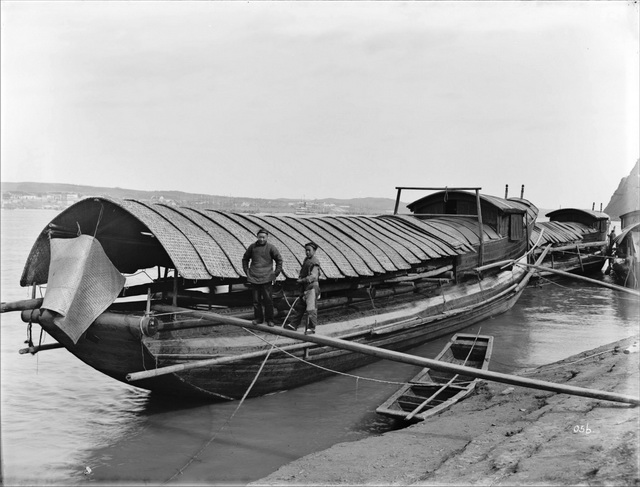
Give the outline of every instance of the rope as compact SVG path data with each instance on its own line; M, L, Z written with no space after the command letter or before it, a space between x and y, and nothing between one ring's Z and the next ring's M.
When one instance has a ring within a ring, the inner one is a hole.
M96 221L96 226L95 228L93 237L95 238L96 237L99 226L100 225L103 214L104 208L104 206L101 202L101 206L97 222Z
M289 310L283 322L283 326L285 325L290 315L293 310L293 308L297 302L300 298L300 296L298 296L293 302L290 306ZM289 303L285 294L285 300L288 305Z
M182 473L216 438L231 422L233 418L239 410L250 392L262 371L269 357L274 349L282 350L273 342L269 351L265 357L261 365L252 382L249 386L236 408L230 416L225 422L197 452L172 476L166 481L164 483L170 482ZM299 298L298 296L291 305L284 322L285 323ZM141 338L141 344L143 363L143 367L147 370L144 364L144 355L143 342ZM243 329L248 332L262 339L263 338L244 328ZM289 305L289 303L285 295L285 299ZM140 325L142 331L142 319ZM157 356L156 358L156 369L157 367ZM178 314L176 313L165 313L168 314ZM280 338L276 337L276 341ZM162 316L160 314L155 316Z
M209 446L222 431L228 426L235 415L237 413L253 387L264 367L272 351L276 347L274 343L265 358L252 382L249 386L235 410L220 428L203 446L196 454L191 457L184 466L177 471L174 475L164 482L165 484L173 480L179 475L181 475L186 468Z
M369 298L370 298L372 308L375 309L376 309L375 302L374 304L374 299L372 294L372 290L376 289L374 288L370 285L367 289L367 293Z
M297 360L305 363L312 366L338 375L341 375L353 378L357 380L360 379L380 383L399 385L409 384L409 382L405 382L389 381L350 374L330 369L308 361L300 357L298 357L287 351L275 345L275 343L270 341L248 329L244 330L253 335L266 343L271 345L279 351Z
M535 274L540 281L546 281L546 285L552 284L562 288L565 289L570 289L566 286L564 286L555 281L545 277L541 275L539 271L538 270ZM537 285L540 287L543 285L539 284Z
M571 362L564 362L557 365L553 367L547 367L541 372L545 372L549 370L553 370L562 367L580 362L587 359L601 355L607 353L615 351L615 349L610 349L591 355L587 356ZM537 369L533 371L524 372L519 375L526 376L531 375L537 371Z

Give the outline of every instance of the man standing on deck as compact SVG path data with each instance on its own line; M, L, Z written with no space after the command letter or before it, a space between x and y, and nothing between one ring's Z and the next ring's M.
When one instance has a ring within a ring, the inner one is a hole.
M282 270L283 261L280 253L275 246L267 242L268 232L264 229L260 229L257 233L257 241L250 245L243 256L242 263L244 272L247 277L247 282L252 291L254 314L253 324L262 324L265 320L268 326L273 327L274 312L272 294L272 285ZM275 261L275 270L272 268Z
M302 288L302 295L296 300L291 317L291 322L284 325L285 329L296 331L301 323L303 316L306 310L308 317L308 324L305 330L305 334L314 334L318 322L317 313L317 301L320 297L319 279L320 273L320 264L315 255L318 246L313 242L308 242L305 246L305 251L306 257L303 263L297 282Z

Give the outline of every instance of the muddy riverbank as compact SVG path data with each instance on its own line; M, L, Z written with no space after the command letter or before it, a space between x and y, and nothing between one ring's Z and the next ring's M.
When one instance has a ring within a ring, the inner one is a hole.
M482 382L475 394L435 418L396 431L354 442L340 443L326 450L298 459L252 485L511 485L639 485L638 441L640 408L625 404L511 386L493 382ZM586 388L639 396L639 336L634 336L522 373L528 377Z

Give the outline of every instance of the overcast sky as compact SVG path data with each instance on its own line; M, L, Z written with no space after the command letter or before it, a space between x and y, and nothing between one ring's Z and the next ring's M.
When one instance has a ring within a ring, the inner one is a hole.
M622 177L627 176L639 156L639 49L638 2L173 2L44 2L2 1L1 180L32 181L268 198L395 197L395 186L479 186L483 193L503 196L506 183L512 196L518 196L523 183L526 197L541 208L605 206Z

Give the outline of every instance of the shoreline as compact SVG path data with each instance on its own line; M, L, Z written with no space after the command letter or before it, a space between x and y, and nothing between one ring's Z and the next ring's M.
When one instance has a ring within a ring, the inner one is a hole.
M531 389L494 382L481 381L472 395L439 415L411 426L354 442L339 443L327 449L298 459L250 485L583 485L638 485L640 478L638 447L640 408L632 405ZM640 337L636 335L533 369L522 371L519 375L592 389L611 391L638 397L640 380L638 344Z

